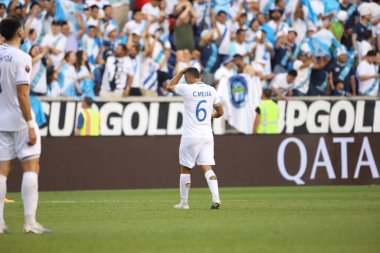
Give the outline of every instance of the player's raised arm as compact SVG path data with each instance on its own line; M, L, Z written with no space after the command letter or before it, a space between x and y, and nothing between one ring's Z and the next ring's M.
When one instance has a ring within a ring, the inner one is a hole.
M175 75L171 80L168 85L167 90L172 93L174 93L174 86L177 85L181 78L184 73L185 73L187 69L188 68L184 69Z

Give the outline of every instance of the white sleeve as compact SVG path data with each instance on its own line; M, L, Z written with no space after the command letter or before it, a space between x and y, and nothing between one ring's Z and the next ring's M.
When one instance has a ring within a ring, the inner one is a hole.
M366 64L359 64L357 70L357 74L360 78L360 76L364 76L368 75L367 69L366 68Z
M214 80L220 80L222 78L222 74L223 74L220 68L218 69L217 69L214 75Z
M213 105L216 106L221 104L221 100L217 92L216 91L215 89L214 94Z
M177 96L178 95L184 96L186 94L186 90L188 86L188 84L182 83L183 84L178 84L174 86L174 92Z
M15 62L16 64L16 77L15 79L16 85L23 84L30 84L31 73L32 63L31 57L28 55L24 56L26 57L22 57Z
M294 62L294 66L293 66L295 70L298 70L296 71L300 70L302 65L303 65L302 61L297 60Z
M278 82L278 78L279 80L278 75L276 75L276 76L271 83L270 87L272 87L278 89L278 85L279 87Z

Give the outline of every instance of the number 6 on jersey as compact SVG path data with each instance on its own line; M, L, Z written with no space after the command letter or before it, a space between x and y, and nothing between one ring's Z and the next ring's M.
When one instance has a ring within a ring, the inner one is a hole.
M202 104L207 102L206 100L203 100L199 101L196 107L196 117L199 122L203 122L206 118L207 114L207 110L206 112L205 108L200 108L200 107ZM200 117L200 115L202 112L202 117Z

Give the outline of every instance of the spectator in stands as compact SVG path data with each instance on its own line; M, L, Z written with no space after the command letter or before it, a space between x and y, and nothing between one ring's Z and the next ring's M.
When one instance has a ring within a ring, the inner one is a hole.
M326 67L330 59L326 56L318 56L312 67L312 70L310 76L309 88L307 94L309 96L319 96L328 95L328 87L329 87L328 83L329 75L328 71Z
M141 74L142 68L141 64L142 60L142 56L140 52L140 46L138 45L133 45L128 51L128 57L127 59L128 69L131 69L131 72L133 76L133 78L129 94L131 96L141 96L142 94L141 90L142 86Z
M295 43L297 35L297 34L294 29L290 29L288 33L288 35L282 34L277 41L275 48L274 64L274 68L273 72L276 74L281 73L286 73L290 64L290 63L294 62L294 58L293 56L296 49L296 45Z
M134 78L133 67L129 65L129 62L127 58L127 50L126 45L120 44L115 48L115 55L109 56L106 63L101 85L100 96L105 97L126 97L130 95L130 88L132 84Z
M273 46L267 39L266 32L262 30L256 33L256 40L253 44L252 53L253 51L253 58L255 62L265 62L264 70L265 74L269 74L271 71L271 54L273 47Z
M126 34L130 33L135 30L138 30L140 33L141 34L143 33L148 22L147 21L142 18L144 18L143 15L140 10L136 10L133 15L133 19L127 22L124 27L122 32Z
M366 8L362 8L360 14L360 22L359 22L354 26L352 34L352 45L355 51L358 51L358 46L357 42L361 42L363 40L365 31L371 31L371 19L372 17L370 9Z
M97 27L99 25L100 15L99 10L99 6L95 4L93 4L89 9L89 16L86 20L86 27L93 26Z
M218 46L214 37L214 36L216 29L213 28L209 30L204 30L201 35L201 38L199 44L200 49L201 53L200 61L202 65L204 68L204 72L211 73L215 73L215 72L220 65L218 53Z
M65 21L61 22L61 30L62 34L66 37L66 43L65 52L71 51L76 52L77 52L79 47L79 43L78 43L82 38L86 31L86 26L84 22L80 13L75 13L77 24L78 30L71 31L70 25Z
M116 34L114 35L112 39L115 39L118 32L119 27L115 20L113 18L113 8L111 5L107 4L103 6L103 10L104 14L103 18L100 20L99 25L99 30L102 35L101 37L108 37L110 32L116 30ZM113 42L113 40L109 40L112 42Z
M236 74L235 66L235 62L234 58L230 57L229 57L225 59L219 69L215 72L214 77L213 85L216 86L218 85L219 81L223 79L225 77L229 78Z
M95 85L94 80L94 76L91 71L91 69L88 62L87 54L83 51L77 51L76 56L77 60L75 64L75 68L78 74L78 84L81 90L83 95L87 97L91 97L91 98L95 96L94 91L94 87Z
M344 85L344 89L346 93L349 93L356 96L356 90L355 71L353 67L354 58L351 54L349 59L346 48L343 46L337 49L337 56L335 60L328 66L329 72L329 79L330 89L333 90L336 88L334 84L343 81Z
M174 11L178 16L175 21L174 30L174 39L177 50L182 50L187 49L191 51L195 48L194 41L194 31L193 27L196 23L197 19L197 15L194 10L191 3L187 0L183 0L175 7Z
M219 30L215 31L215 35L214 36L218 38L217 42L219 46L219 51L218 49L220 61L223 61L229 54L230 45L231 41L230 37L231 31L231 26L229 22L227 22L227 13L224 11L220 11L217 13L216 20L216 24L215 28ZM221 33L221 36L217 35Z
M251 53L252 51L248 44L248 43L245 42L246 32L244 29L240 28L236 31L236 35L235 40L230 43L229 55L232 57L236 54L243 56L245 62L248 64L250 63Z
M257 19L255 18L251 20L250 23L249 27L246 32L246 36L245 40L249 45L252 49L253 44L256 40L256 34L260 29L260 25Z
M48 52L48 48L42 48L38 45L34 45L30 50L30 54L32 58L32 66L31 77L30 90L30 94L36 96L42 96L46 95L47 91L46 68L48 64L46 56L47 56Z
M290 70L286 73L281 73L276 75L272 81L270 87L271 92L276 96L282 99L288 99L285 97L289 96L293 96L293 92L292 90L293 84L297 76L297 71L293 70Z
M157 96L158 82L158 76L157 72L159 68L159 63L155 62L152 56L153 56L154 43L151 43L150 37L148 33L146 33L144 37L144 51L141 58L141 66L142 84L141 91L143 96Z
M58 21L53 21L51 26L52 32L52 34L46 34L43 39L41 45L43 47L47 47L49 51L49 59L50 57L52 61L54 65L54 66L58 66L62 61L64 58L67 39L61 32L60 29L61 29L60 24Z
M57 97L61 96L61 88L57 80L58 80L58 74L59 70L58 70L53 66L49 66L46 71L47 77L47 92L46 96L51 97Z
M313 56L312 57L311 52L304 50L306 51L300 51L299 58L294 63L294 68L297 72L297 77L294 82L293 87L293 96L305 96L307 93L309 89L310 77L313 65L313 63L315 60Z
M357 44L359 44L359 55L358 53L359 62L362 61L370 50L373 50L373 42L372 31L367 30L369 31L363 31L363 40Z
M244 8L244 4L242 3L236 16L236 18L232 19L231 34L231 40L236 40L237 32L240 30L246 31L248 29L247 24L248 18L247 20L247 15L244 11L243 13Z
M241 55L236 54L234 57L234 63L237 68L237 73L241 73L248 74L252 76L255 76L256 74L253 69L251 65L246 63Z
M78 79L78 74L75 68L74 64L75 64L77 60L76 53L70 51L65 54L63 64L61 68L60 66L58 77L58 81L60 85L61 89L61 94L65 96L68 96L73 97L81 94L82 92L79 86Z
M21 48L24 52L29 53L32 46L36 44L37 40L37 34L36 30L32 28L28 31L26 39L25 39L23 44L22 44Z
M359 81L359 94L367 96L379 96L378 92L379 90L379 76L380 78L379 69L379 64L377 56L377 52L374 50L370 50L367 54L364 60L359 63L357 70L357 74Z
M168 76L169 72L168 61L171 54L171 44L168 37L164 32L164 29L161 27L157 27L156 31L155 29L150 29L150 31L146 31L149 33L151 37L150 39L150 43L153 43L152 48L152 57L154 60L158 65L158 76ZM159 81L160 83L160 79L159 77Z
M88 33L83 35L81 45L82 43L82 49L86 54L88 58L88 63L92 73L93 72L95 71L96 65L97 64L102 62L102 44L101 40L98 36L98 30L96 26L89 26L88 29Z

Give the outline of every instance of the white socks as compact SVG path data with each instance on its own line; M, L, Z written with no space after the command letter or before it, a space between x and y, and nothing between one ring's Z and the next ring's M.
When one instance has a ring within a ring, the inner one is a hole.
M30 224L32 225L36 223L36 213L38 201L38 175L34 172L24 172L22 182L21 192L24 206L24 210L25 222L26 224Z
M181 174L180 177L180 191L181 203L188 203L188 199L189 191L191 183L191 175L189 174Z
M218 181L217 181L215 173L214 174L213 170L210 170L205 173L205 177L207 181L208 185L212 195L212 200L215 201L220 201L218 186ZM211 177L215 177L215 179L210 179Z
M0 175L0 224L5 224L4 219L4 215L3 217L4 211L4 202L6 194L7 186L6 188L6 183L7 177Z

